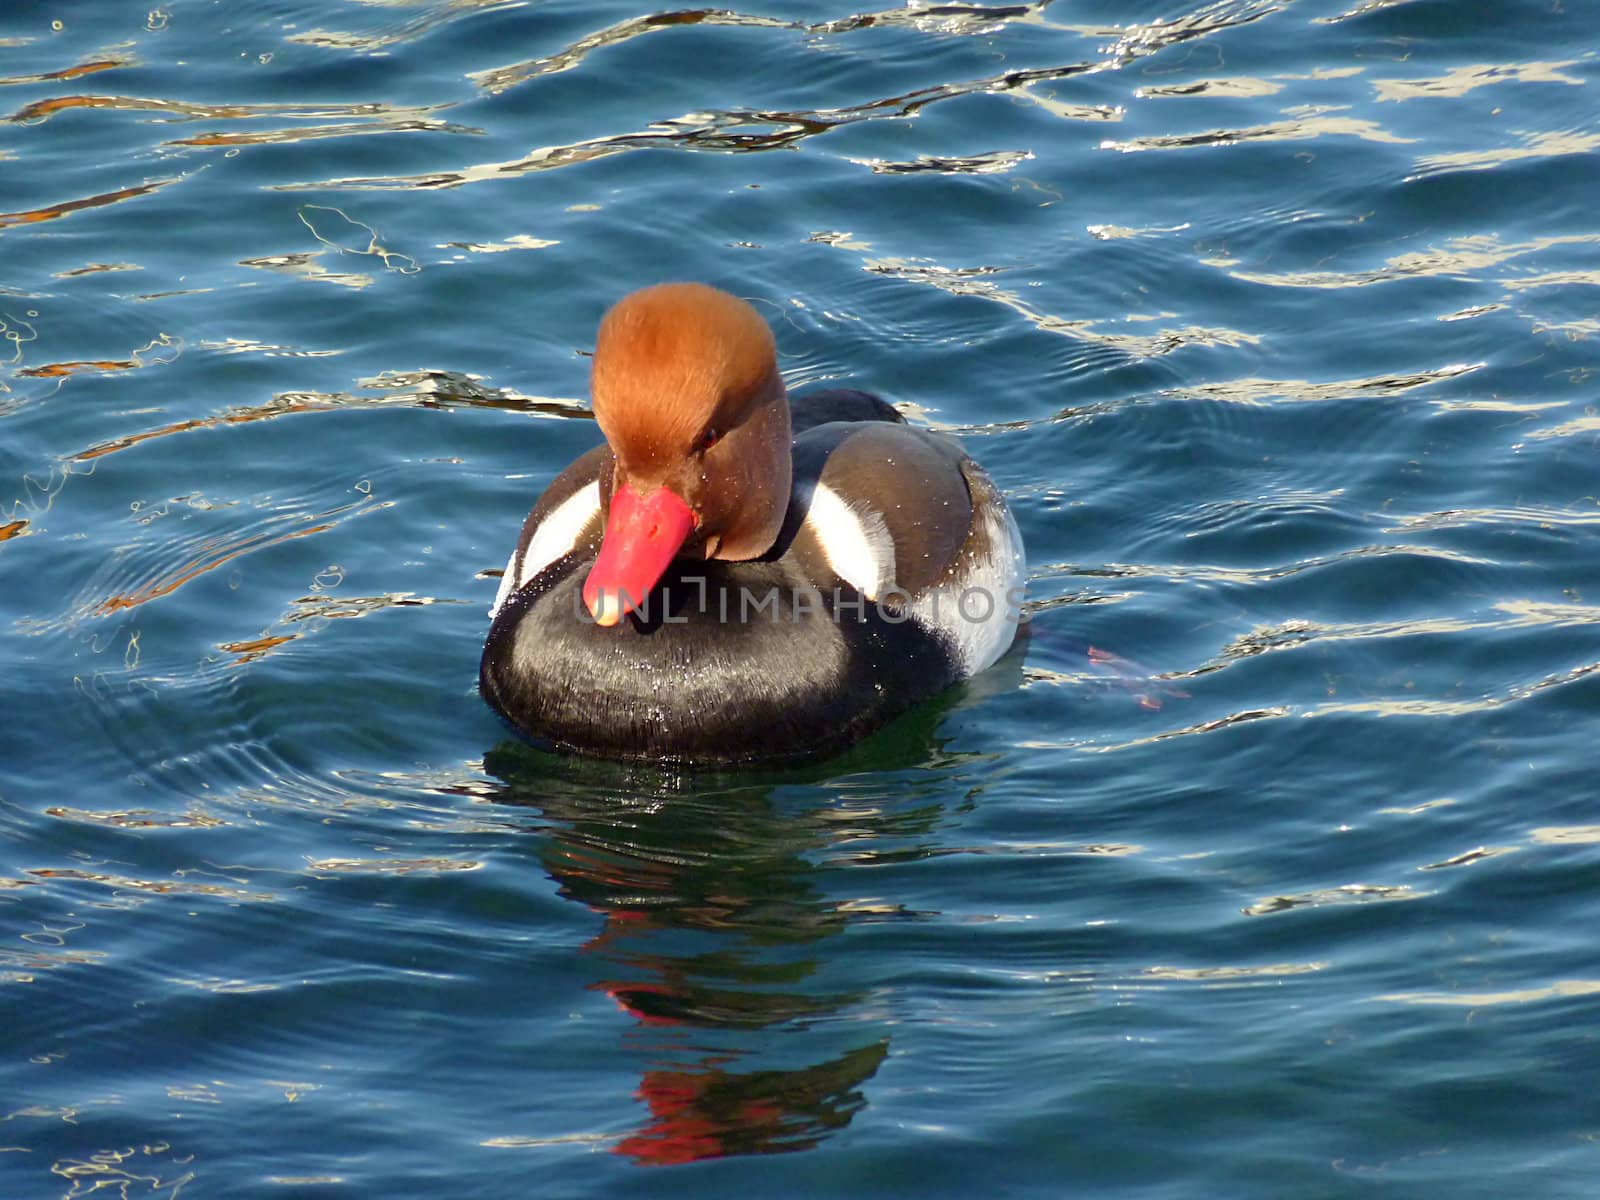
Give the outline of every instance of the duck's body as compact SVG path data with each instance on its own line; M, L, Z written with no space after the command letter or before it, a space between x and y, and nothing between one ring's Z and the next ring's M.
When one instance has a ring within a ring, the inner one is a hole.
M487 701L526 734L576 750L621 759L722 763L788 760L842 749L900 713L998 660L1015 637L1023 574L1022 546L1015 522L985 473L949 438L905 425L891 407L863 392L831 391L797 399L790 414L766 326L744 302L698 285L666 285L629 296L606 317L596 351L594 407L609 442L580 457L554 480L529 515L502 582L481 664L480 686Z

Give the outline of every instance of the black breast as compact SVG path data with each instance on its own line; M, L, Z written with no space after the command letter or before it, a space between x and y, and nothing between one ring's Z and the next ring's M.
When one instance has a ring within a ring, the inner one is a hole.
M557 561L508 599L491 627L480 668L481 693L511 724L532 737L609 758L715 764L782 761L839 751L907 709L947 688L958 676L953 658L940 640L912 622L880 610L846 585L813 585L791 556L749 563L675 562L642 610L609 629L594 625L581 601L581 585L592 560L572 555Z

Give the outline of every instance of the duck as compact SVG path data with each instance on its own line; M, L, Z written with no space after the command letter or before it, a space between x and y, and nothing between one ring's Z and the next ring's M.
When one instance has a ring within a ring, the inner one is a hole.
M607 759L707 766L780 763L840 753L896 717L996 663L1013 643L1022 619L1026 556L1017 523L997 486L952 436L909 424L896 408L872 393L837 387L790 399L779 370L774 334L751 303L703 283L665 283L629 293L608 310L599 326L591 366L592 411L604 440L557 474L532 506L501 578L480 663L480 694L514 729L538 743Z

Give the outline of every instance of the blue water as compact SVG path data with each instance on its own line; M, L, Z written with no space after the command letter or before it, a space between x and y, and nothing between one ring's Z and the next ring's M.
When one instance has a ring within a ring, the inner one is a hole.
M1594 5L1352 0L920 5L862 13L836 2L673 12L603 3L86 1L0 10L0 968L0 1196L829 1197L1593 1197L1600 1174L1600 815L1593 775L1600 704L1600 25ZM775 774L673 774L570 759L518 745L475 695L475 667L498 572L539 489L598 436L585 414L587 353L601 311L630 288L696 278L750 297L772 320L791 387L837 382L880 390L918 421L958 431L1010 496L1030 550L1029 638L993 672L836 761Z

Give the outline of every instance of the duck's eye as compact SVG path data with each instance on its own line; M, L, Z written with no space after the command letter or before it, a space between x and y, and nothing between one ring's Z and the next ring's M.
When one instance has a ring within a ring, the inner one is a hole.
M721 431L713 427L708 427L701 435L696 444L699 451L704 452L715 446L721 439L722 435Z

